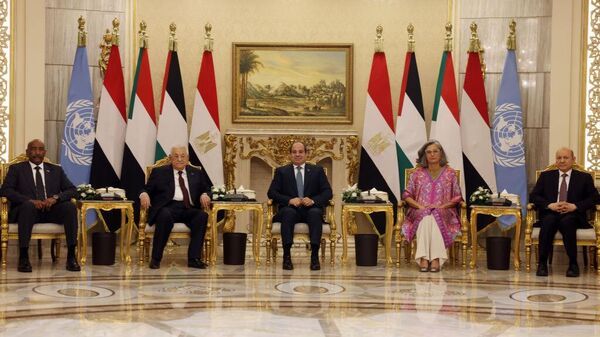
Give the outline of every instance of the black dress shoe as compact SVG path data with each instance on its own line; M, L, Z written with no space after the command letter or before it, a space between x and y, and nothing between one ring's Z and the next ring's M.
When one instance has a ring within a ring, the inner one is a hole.
M193 268L201 269L205 269L207 267L206 263L205 263L198 258L193 258L195 259L189 259L188 262L188 267Z
M539 264L538 267L536 274L536 276L548 276L548 268L546 264Z
M80 266L77 261L76 258L72 257L68 257L67 259L66 266L66 270L76 272L81 270Z
M32 267L30 262L28 258L21 258L19 259L18 270L20 272L32 272Z
M291 256L285 256L283 257L283 261L282 268L285 270L292 270L294 269L293 264L291 258Z
M155 259L151 259L150 263L149 264L149 268L152 269L159 269L160 267L160 261Z
M579 277L580 273L579 269L577 264L570 264L566 272L566 277Z
M321 269L319 259L318 257L314 258L311 258L310 269L311 270L319 270Z

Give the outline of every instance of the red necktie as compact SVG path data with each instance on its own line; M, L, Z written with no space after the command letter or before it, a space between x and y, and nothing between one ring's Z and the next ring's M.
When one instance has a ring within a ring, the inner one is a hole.
M560 185L559 194L559 202L562 202L567 200L567 188L566 177L569 176L565 173L563 173L562 176L562 180Z
M178 171L179 179L178 177L179 185L180 187L183 195L183 199L184 205L186 208L190 208L190 199L187 188L186 189L185 182L182 175L183 173L182 171Z

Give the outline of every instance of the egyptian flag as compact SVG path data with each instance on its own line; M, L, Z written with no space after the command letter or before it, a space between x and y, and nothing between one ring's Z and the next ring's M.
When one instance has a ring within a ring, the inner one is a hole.
M223 168L223 160L221 144L221 138L218 107L216 86L212 52L205 49L202 59L195 96L194 109L189 140L189 146L190 162L194 165L199 165L203 167L208 176L212 186L220 185L224 185Z
M496 192L496 181L494 167L494 159L491 142L490 125L483 76L479 56L477 52L469 52L462 97L461 100L461 137L463 148L463 158L465 174L466 198L467 200L479 186L490 189L492 192Z
M101 93L96 132L90 177L90 182L94 188L111 187L119 187L123 156L127 121L123 75L118 45L113 44L111 50L106 72ZM113 215L109 218L105 217L105 222L111 231L115 231L121 225Z
M137 204L139 194L145 183L145 175L146 167L153 164L155 159L155 145L157 129L151 75L147 48L141 46L139 53L130 102L122 170L121 176L122 186L126 191L127 199L136 201L136 207L140 205ZM139 212L135 212L136 216Z
M452 55L451 51L444 51L442 57L436 89L436 93L434 101L430 139L439 141L444 149L450 167L461 171L461 176L460 183L463 196L465 195L465 186L461 139L461 119L459 113L456 82L454 72Z
M398 180L398 167L391 96L390 85L385 54L384 52L374 52L368 88L364 118L363 135L361 143L361 150L358 187L364 191L374 188L378 190L387 192L390 202L396 204L400 197L400 186ZM376 229L380 235L385 233L385 218L383 213L376 213L371 216Z
M425 124L423 104L419 77L415 53L410 51L406 53L404 72L402 82L398 115L396 125L396 145L398 161L400 190L404 190L405 186L405 169L414 168L418 150L427 140L426 128Z
M176 50L169 50L167 58L161 101L161 110L157 134L155 159L160 160L169 154L172 146L185 146L188 142L188 131L187 126L184 95L181 74L177 52Z

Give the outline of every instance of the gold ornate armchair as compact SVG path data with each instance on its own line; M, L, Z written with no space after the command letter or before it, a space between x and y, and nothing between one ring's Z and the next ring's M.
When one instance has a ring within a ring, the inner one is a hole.
M64 227L62 224L52 223L37 223L33 226L31 240L39 240L45 239L52 240L51 251L52 260L54 263L60 254L60 240L65 238ZM5 268L7 264L7 258L8 244L9 240L18 240L18 223L9 223L8 218L8 212L10 208L10 203L6 197L2 197L0 205L1 238L2 264L2 268ZM21 154L8 163L2 164L0 169L1 183L3 183L6 176L11 165L29 160L26 154ZM38 257L42 258L41 247L41 243L38 243ZM44 163L52 163L48 158L44 158Z
M147 210L140 209L138 237L138 249L139 263L142 264L146 261L148 261L150 244L152 238L155 232L155 225L147 223ZM190 229L183 223L175 223L169 237L171 239L190 239ZM210 256L212 240L210 228L209 229L210 223L207 223L207 228L205 236L203 251L203 257L206 263L210 263ZM169 157L164 158L159 160L153 165L147 166L145 180L147 181L153 169L159 167L172 164ZM202 168L189 164L199 169Z
M588 218L591 228L577 229L576 234L577 246L590 247L594 249L589 249L589 255L590 266L594 260L593 255L595 250L596 258L596 263L597 273L600 274L600 205L596 205L595 209L589 212ZM540 228L533 225L538 222L537 209L533 203L527 203L527 209L525 235L526 265L526 270L528 273L531 269L531 255L532 245L535 250L536 258L536 264L539 257L537 248L539 244L539 236ZM582 166L578 164L574 164L573 169L591 174L595 183L598 173L594 171L588 171ZM562 236L558 231L554 238L553 246L563 245ZM543 171L556 170L557 166L553 164L542 170L536 170L536 180Z
M462 252L462 267L466 269L466 257L468 241L468 231L467 208L466 202L462 201L457 207L459 212L459 217L461 225L461 234L455 238L453 247L450 248L450 259L455 265L458 261L459 257L459 252ZM403 234L401 237L401 241L396 243L396 250L399 261L400 254L403 246L404 250L406 263L410 263L414 258L416 250L416 244L415 240L407 241ZM400 224L395 227L401 228L404 221L405 215L408 208L409 207L407 203L401 200L398 204L398 212L397 220ZM405 169L405 186L407 185L410 177L417 168L412 168L408 169ZM460 185L460 170L455 170L458 181Z
M273 256L273 263L277 259L278 241L281 241L281 222L273 222L273 217L277 211L277 206L273 204L273 199L268 199L267 203L266 226L266 244L267 264L271 263L271 252ZM321 239L321 255L323 262L325 259L325 249L326 241L329 241L330 249L330 262L333 266L335 262L335 251L337 239L337 232L334 216L334 201L331 199L323 214L323 229ZM310 242L309 231L308 224L302 222L295 224L294 231L294 241L300 240L306 243ZM272 168L272 176L273 176L276 168ZM327 176L327 169L325 173Z

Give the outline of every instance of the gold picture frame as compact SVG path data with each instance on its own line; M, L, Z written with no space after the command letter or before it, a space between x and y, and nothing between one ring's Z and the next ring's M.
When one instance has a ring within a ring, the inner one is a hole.
M271 43L233 43L232 99L233 123L280 123L351 124L353 119L353 44L293 44Z

